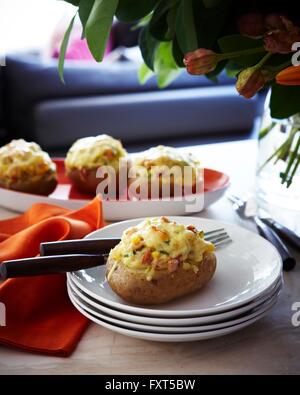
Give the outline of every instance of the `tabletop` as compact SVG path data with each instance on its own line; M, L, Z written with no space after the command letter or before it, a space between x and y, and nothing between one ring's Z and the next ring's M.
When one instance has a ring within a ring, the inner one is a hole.
M68 358L62 358L37 355L0 347L0 374L168 374L300 374L300 327L292 324L293 311L291 306L296 302L300 303L300 264L292 272L284 273L285 284L278 302L268 315L251 326L226 336L209 340L187 343L163 343L140 340L120 335L95 324L90 325L72 356ZM255 175L257 144L254 140L242 141L183 148L198 155L206 167L211 167L228 173L231 178L231 191L240 194L248 193L254 183ZM196 216L223 220L244 226L251 227L250 223L245 223L238 219L229 202L224 198ZM15 214L0 207L0 219L6 218ZM298 263L300 263L299 255L297 255Z

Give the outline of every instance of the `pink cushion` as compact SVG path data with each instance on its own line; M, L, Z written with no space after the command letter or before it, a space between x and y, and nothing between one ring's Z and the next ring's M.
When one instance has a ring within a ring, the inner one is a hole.
M66 54L65 59L74 60L85 60L89 61L93 60L93 57L90 52L87 43L86 39L82 39L77 37L70 40L67 50ZM105 51L105 56L111 51L112 47L112 41L110 37ZM58 58L60 49L59 48L55 48L52 54L52 58Z

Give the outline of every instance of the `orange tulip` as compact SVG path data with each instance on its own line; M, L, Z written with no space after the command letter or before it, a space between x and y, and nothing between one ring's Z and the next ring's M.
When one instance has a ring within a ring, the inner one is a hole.
M276 82L281 85L300 85L300 66L291 66L283 70L276 75Z

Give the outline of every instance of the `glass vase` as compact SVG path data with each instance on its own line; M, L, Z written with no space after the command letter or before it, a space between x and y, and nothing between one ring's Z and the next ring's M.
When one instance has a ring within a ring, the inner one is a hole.
M256 194L260 208L266 210L273 218L300 234L300 131L300 114L297 114L292 117L282 120L271 118L269 105L270 95L268 95L266 100L264 114L262 120L259 143L257 173L256 182Z

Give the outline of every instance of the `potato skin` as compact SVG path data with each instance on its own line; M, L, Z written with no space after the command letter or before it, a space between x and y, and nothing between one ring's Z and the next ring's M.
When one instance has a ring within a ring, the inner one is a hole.
M45 196L51 194L55 189L57 185L57 179L55 173L49 173L34 181L30 178L26 179L22 178L19 179L8 187L4 184L0 178L0 187L3 188L21 192L29 193L39 195L43 195Z
M113 272L108 280L109 285L115 293L128 302L141 305L147 305L162 304L193 292L200 289L210 281L214 274L216 269L216 258L215 254L211 252L204 253L203 263L199 266L199 270L196 274L193 270L185 270L181 267L172 273L157 273L152 281L148 281L143 273L138 273L129 269L123 265L119 265ZM106 271L106 278L114 263L110 257L107 262Z
M67 171L67 175L68 177L76 187L80 191L87 194L94 196L96 195L96 191L98 186L101 181L105 179L105 177L96 177L97 172L98 168L93 168L89 169L87 168L82 170L74 169ZM111 191L116 191L117 198L120 194L119 187L119 175L117 172L116 177L116 186L112 185Z
M97 187L100 181L100 179L96 177L97 169L98 168L94 168L90 169L85 169L81 170L77 169L69 170L67 171L67 175L69 178L73 183L80 191L91 195L95 195Z

